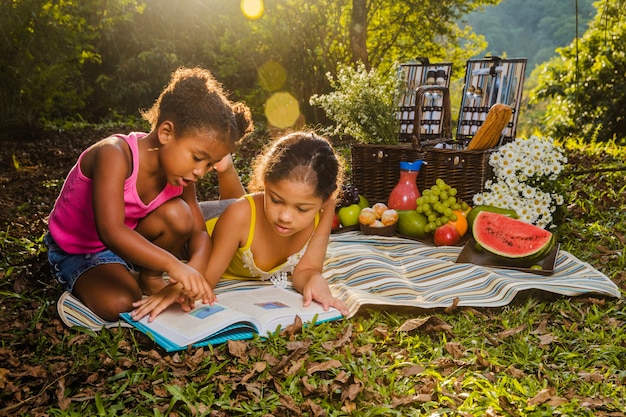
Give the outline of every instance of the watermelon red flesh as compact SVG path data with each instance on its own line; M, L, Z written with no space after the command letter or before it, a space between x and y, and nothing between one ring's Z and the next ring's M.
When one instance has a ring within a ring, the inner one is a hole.
M474 239L486 250L497 255L509 258L523 259L526 258L534 258L538 253L546 251L547 247L555 245L552 233L540 227L497 213L482 211L476 217L472 231Z

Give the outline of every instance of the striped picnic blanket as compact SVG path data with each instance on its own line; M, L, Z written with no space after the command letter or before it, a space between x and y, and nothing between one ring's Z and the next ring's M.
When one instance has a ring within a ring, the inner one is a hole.
M458 306L486 307L498 307L510 303L518 293L527 290L538 290L568 296L591 294L620 298L620 290L607 276L563 250L559 251L553 275L545 276L505 269L488 268L466 263L456 263L462 247L436 247L419 242L396 237L364 235L358 231L331 235L323 273L329 283L333 295L346 303L353 318L361 309L388 307L422 309L445 308L458 301ZM129 326L124 322L107 322L98 317L67 291L58 300L57 307L60 317L67 326L82 326L97 330L106 327ZM215 290L216 294L232 291L252 289L271 284L267 282L239 280L221 280Z
M472 264L455 262L461 251L461 247L447 246L437 247L402 238L365 235L358 232L331 235L323 274L328 280L333 294L347 303L351 317L365 306L386 306L427 309L449 307L458 299L458 306L489 307L499 307L510 303L518 293L528 290L537 290L569 296L593 294L620 298L620 290L607 276L563 250L559 250L553 275L546 276L508 269L488 268Z

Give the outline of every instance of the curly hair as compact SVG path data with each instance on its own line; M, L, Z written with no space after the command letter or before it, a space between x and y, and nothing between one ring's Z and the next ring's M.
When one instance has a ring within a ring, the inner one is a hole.
M248 187L251 192L264 190L264 183L274 183L286 179L311 185L315 189L315 194L324 201L335 194L343 181L343 161L337 154L328 140L312 132L293 132L276 140L269 146L253 161L253 172Z
M250 110L245 104L239 102L233 103L229 101L221 85L208 70L197 67L193 68L180 67L173 72L170 81L150 109L141 112L143 118L148 121L153 129L166 120L173 122L177 134L182 135L193 130L209 130L218 133L220 138L233 147L241 142L245 136L253 130L252 120Z

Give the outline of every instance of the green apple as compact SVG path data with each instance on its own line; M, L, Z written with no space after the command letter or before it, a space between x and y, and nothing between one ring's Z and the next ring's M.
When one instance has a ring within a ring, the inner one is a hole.
M351 205L340 208L337 213L341 224L343 227L357 225L360 212L362 208L357 204L351 204Z
M362 195L359 195L359 203L357 203L361 208L362 209L366 207L369 207L369 203L367 199Z
M425 215L418 213L414 210L402 210L397 212L399 216L397 229L400 234L416 238L424 238L426 235L424 228L428 221Z

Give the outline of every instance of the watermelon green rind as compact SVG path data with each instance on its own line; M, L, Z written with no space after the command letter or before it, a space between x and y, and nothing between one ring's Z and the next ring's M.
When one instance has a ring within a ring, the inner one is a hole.
M526 259L530 261L538 261L544 258L549 255L549 254L555 246L556 244L556 237L552 234L552 238L549 243L545 245L545 247L534 255L527 257Z
M501 257L520 260L539 259L543 254L547 255L554 245L555 239L552 233L540 227L498 213L487 211L481 211L476 216L472 230L473 236L477 243L485 250Z
M474 221L479 212L486 211L502 214L516 219L520 218L515 210L488 205L478 205L473 207L470 211L466 216L466 221L467 219L469 229L472 229Z

